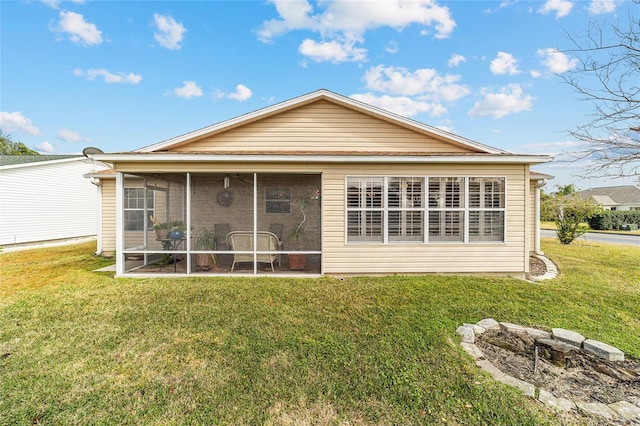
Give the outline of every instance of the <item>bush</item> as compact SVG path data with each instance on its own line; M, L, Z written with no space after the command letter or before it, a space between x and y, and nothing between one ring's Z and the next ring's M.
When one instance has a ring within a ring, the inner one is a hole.
M611 211L608 210L593 216L589 220L589 225L592 229L599 230L620 230L623 224L636 224L640 228L640 211L635 210L627 211L617 211L619 210Z

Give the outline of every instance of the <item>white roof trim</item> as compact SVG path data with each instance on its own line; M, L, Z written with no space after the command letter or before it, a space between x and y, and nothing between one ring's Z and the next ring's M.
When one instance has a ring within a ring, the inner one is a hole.
M364 110L370 113L414 128L423 131L434 134L456 143L492 154L505 154L509 152L477 142L390 112L356 100L327 90L323 89L270 106L209 126L154 144L136 150L133 152L152 152L166 149L177 144L237 125L271 115L278 112L290 109L296 105L307 103L314 100L323 98L332 100L339 103L346 104L356 109Z
M293 163L426 163L466 163L537 164L551 161L552 157L540 155L461 155L411 156L359 155L287 155L281 154L271 155L267 154L261 155L250 154L242 155L193 154L175 153L162 153L141 155L133 153L125 154L96 154L96 159L106 162L138 162L142 161L165 162L224 162Z

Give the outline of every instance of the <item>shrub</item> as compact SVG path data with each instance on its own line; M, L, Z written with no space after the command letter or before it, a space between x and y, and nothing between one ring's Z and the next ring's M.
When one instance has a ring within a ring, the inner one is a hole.
M589 220L589 224L592 229L599 230L620 230L623 224L637 224L640 228L640 211L635 210L629 211L618 211L620 210L611 211L607 210L593 216Z

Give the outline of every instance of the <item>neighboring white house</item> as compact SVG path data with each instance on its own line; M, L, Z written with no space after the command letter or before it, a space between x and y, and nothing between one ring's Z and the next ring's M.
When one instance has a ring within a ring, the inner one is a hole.
M640 186L628 185L624 186L598 187L576 192L580 198L590 198L607 210L640 210Z
M36 155L30 156L0 155L0 245L10 245L97 235L99 207L99 192L96 186L82 175L107 168L101 163L95 163L83 156L57 155Z

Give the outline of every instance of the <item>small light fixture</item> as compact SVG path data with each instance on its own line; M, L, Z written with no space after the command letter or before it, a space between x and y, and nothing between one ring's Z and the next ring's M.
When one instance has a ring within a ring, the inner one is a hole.
M228 189L230 185L230 178L227 176L225 176L224 179L224 189Z

